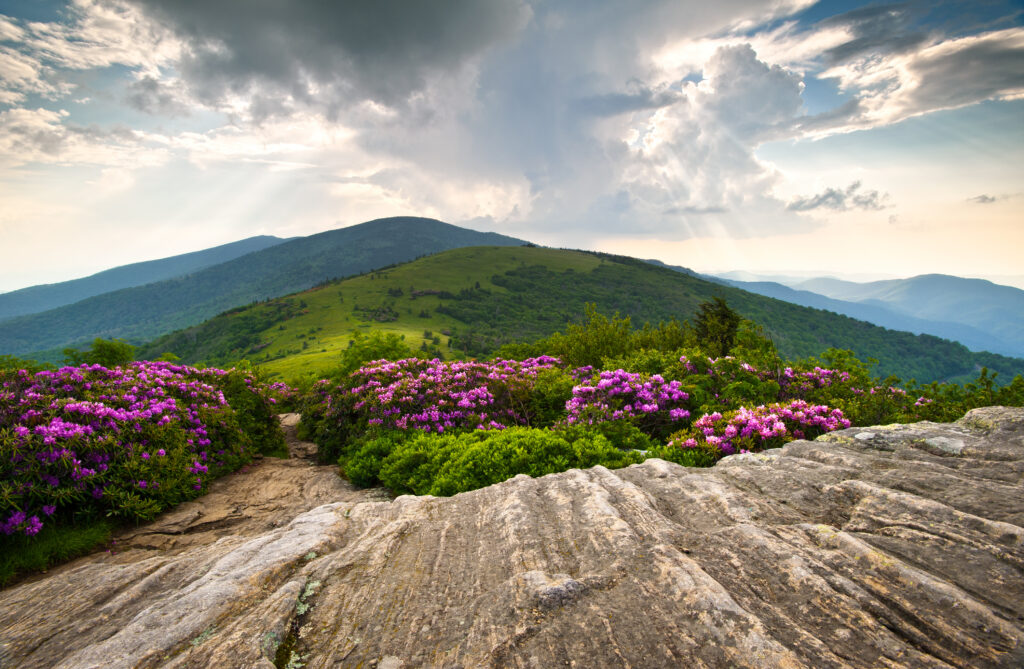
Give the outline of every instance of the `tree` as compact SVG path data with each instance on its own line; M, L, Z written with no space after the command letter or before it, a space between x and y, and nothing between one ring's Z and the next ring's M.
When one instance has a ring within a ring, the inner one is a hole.
M629 351L632 345L632 330L630 317L620 318L617 311L610 319L598 311L595 303L586 303L583 322L579 324L569 323L564 334L556 333L547 339L545 343L548 350L567 364L574 367L590 365L596 367L600 367L605 356L610 358L623 355Z
M424 358L424 354L411 348L405 341L404 335L375 331L364 333L356 331L348 347L341 355L340 366L336 372L339 378L344 378L367 363L379 359L396 360L413 357Z
M64 363L76 366L83 364L98 364L108 368L124 365L134 360L136 347L121 339L113 340L105 340L101 338L95 338L91 349L81 350L66 347L63 351L65 356Z
M728 355L735 344L738 330L742 317L728 306L724 298L715 296L712 301L700 303L695 326L695 330L699 344L706 351L709 356L717 358Z

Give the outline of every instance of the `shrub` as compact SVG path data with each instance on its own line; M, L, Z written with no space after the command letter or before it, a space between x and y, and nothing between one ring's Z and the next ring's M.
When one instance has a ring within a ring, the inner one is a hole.
M343 379L367 363L378 360L396 360L424 356L405 343L404 336L393 333L387 333L376 330L368 333L354 332L348 347L341 355L340 364L333 376L337 380Z
M643 461L643 456L636 452L620 450L599 433L580 430L565 432L523 427L515 427L500 431L479 431L456 435L422 434L397 443L391 454L386 457L380 470L380 481L397 493L450 495L487 486L523 474L536 477L577 467L584 468L600 465L615 468Z
M538 371L529 392L525 414L526 423L533 427L550 427L565 417L566 409L566 404L571 398L577 379L572 372L558 368L546 368Z
M575 424L571 425L566 424L555 426L555 431L572 441L588 435L599 434L615 447L621 450L646 452L656 448L659 442L643 432L638 427L628 420L612 420L598 422L592 425Z
M311 436L319 446L322 458L332 461L345 453L349 443L374 429L415 430L438 433L488 428L496 429L529 423L532 410L544 411L544 400L539 396L540 405L531 404L531 389L539 372L556 367L558 360L549 357L518 361L462 362L408 358L392 362L381 360L370 363L353 372L347 384L332 386L328 383L318 384L306 405L303 421L310 423L302 432Z
M724 414L716 412L704 415L689 428L673 434L666 445L667 449L698 449L714 453L716 449L722 455L744 452L759 451L780 446L795 439L811 439L823 433L851 426L851 422L845 418L840 410L821 405L811 405L802 400L795 400L787 405L760 406L754 409L743 408Z
M630 317L619 318L617 312L610 319L596 310L596 304L588 303L585 307L584 319L581 324L568 324L565 334L556 333L539 344L545 350L558 357L568 365L576 367L589 365L598 367L604 357L613 357L626 354L632 347L632 332Z
M108 367L113 367L126 364L134 360L135 351L136 347L121 339L113 340L105 340L101 338L95 338L91 348L83 351L72 348L63 349L66 363L75 366L86 364L97 364Z
M211 479L242 466L258 450L272 450L283 444L283 437L258 384L246 372L194 368L162 363L140 362L112 369L92 364L30 374L26 371L0 373L0 535L0 548L9 548L12 535L35 536L44 525L78 523L105 516L146 521L168 507L198 495Z
M341 455L338 462L343 474L354 484L361 487L369 487L380 482L380 471L384 460L392 451L397 440L401 439L400 435L390 434L365 437L351 448L352 456Z
M659 375L647 376L619 369L614 371L602 371L595 377L587 380L572 389L572 399L566 404L568 424L580 423L590 425L611 421L625 420L633 423L645 433L657 437L665 436L689 418L691 412L685 407L690 396L681 389L679 381L666 381Z

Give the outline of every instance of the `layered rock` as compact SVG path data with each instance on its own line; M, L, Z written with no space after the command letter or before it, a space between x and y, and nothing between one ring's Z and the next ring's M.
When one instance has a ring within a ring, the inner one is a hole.
M334 478L323 493L287 496L295 517L280 527L253 519L214 525L209 540L186 540L190 521L200 529L203 506L174 512L200 514L171 533L151 532L174 514L125 540L134 547L115 556L97 554L0 593L0 667L269 667L299 660L308 667L816 667L1020 667L1024 658L1024 409L989 408L974 411L956 423L854 428L764 453L729 457L710 470L688 469L656 459L615 472L599 467L533 479L525 477L450 498L412 497L367 502ZM166 545L144 539L157 536L180 537ZM299 464L317 477L322 468Z

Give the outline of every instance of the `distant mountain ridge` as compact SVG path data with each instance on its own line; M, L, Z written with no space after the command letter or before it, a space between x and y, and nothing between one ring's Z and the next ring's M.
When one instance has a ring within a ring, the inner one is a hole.
M304 290L330 279L358 274L452 248L475 245L518 246L526 242L496 233L477 232L428 218L398 217L382 219L286 241L184 276L98 295L63 307L0 322L0 354L21 355L86 343L97 337L145 341L171 331L199 323L223 311L259 301Z
M779 277L779 281L740 281L720 276L717 280L752 292L802 305L832 311L888 328L932 335L960 342L975 351L985 351L1019 357L1024 355L1024 291L985 280L936 274L908 278L860 283L825 277L798 280L792 277ZM741 274L733 271L728 277Z
M964 278L940 274L927 274L904 279L871 282L862 284L837 280L820 279L805 281L792 287L812 291L836 299L876 305L919 319L962 324L980 330L1004 342L1004 349L995 352L1013 351L1014 356L1024 354L1024 290L992 283L983 279Z
M257 236L202 250L150 261L144 261L116 267L82 278L51 284L36 285L0 294L0 321L22 315L38 313L70 304L101 294L182 276L257 251L288 241L288 239L265 235Z
M930 334L962 343L973 351L989 351L1006 355L1024 356L1024 347L1017 348L980 329L959 323L937 321L915 318L895 311L875 302L850 302L831 298L806 290L797 290L774 282L754 282L730 281L729 284L747 291L801 305L834 312L894 330L899 330L920 334Z

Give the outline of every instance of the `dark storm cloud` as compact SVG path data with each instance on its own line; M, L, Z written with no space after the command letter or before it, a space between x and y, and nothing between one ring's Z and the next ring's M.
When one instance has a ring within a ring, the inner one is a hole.
M877 190L861 191L861 181L856 181L845 189L829 188L817 195L811 197L798 199L792 202L787 206L788 210L801 212L819 209L828 209L836 211L845 211L857 209L866 210L880 210L885 208L884 201L888 198L888 194L880 194Z
M386 104L398 104L426 84L431 73L457 68L468 58L515 34L529 18L529 9L518 2L502 0L443 0L435 2L406 2L402 0L376 0L372 2L335 2L259 0L131 0L150 16L173 29L190 49L180 64L181 71L191 85L193 94L205 102L216 102L233 93L249 95L263 88L301 103L314 103L336 106L369 99Z
M916 30L913 26L913 18L919 12L909 3L869 6L831 17L820 22L819 26L842 26L851 31L854 37L849 41L828 50L824 53L826 61L833 63L842 62L869 52L878 53L902 53L913 49L923 44L928 38L927 33Z
M933 53L926 53L911 62L909 69L920 83L912 92L908 105L915 109L928 110L956 107L974 103L1009 92L1024 90L1024 41L1011 30L979 38L954 51L937 50Z
M145 113L169 116L188 116L188 110L186 106L180 102L174 92L169 87L152 77L147 76L129 85L126 93L125 100L130 106Z

